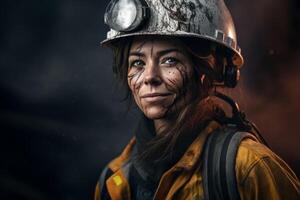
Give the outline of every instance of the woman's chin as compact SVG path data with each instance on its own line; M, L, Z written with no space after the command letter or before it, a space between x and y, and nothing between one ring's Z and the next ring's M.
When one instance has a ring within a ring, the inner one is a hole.
M164 118L166 117L167 109L162 107L152 107L150 108L149 108L145 110L144 111L145 116L150 119L152 120Z

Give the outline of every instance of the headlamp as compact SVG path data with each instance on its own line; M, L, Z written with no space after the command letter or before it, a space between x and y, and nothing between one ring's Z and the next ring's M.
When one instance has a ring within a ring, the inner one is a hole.
M104 17L105 23L109 25L111 29L122 32L127 32L135 30L149 18L149 8L144 0L113 0L108 4Z

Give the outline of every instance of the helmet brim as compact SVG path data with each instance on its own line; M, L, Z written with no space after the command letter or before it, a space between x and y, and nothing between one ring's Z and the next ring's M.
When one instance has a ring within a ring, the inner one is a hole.
M108 47L110 48L115 46L117 42L124 39L128 39L129 37L140 36L160 36L175 37L194 38L200 41L203 40L211 42L224 49L227 53L231 54L233 63L239 68L243 67L244 61L243 57L241 54L241 50L238 46L234 47L231 46L223 41L220 41L213 37L205 35L202 35L194 33L189 33L180 31L176 31L176 33L172 32L165 32L167 33L159 32L141 32L129 33L121 35L114 36L113 38L109 38L104 40L99 44L104 47Z

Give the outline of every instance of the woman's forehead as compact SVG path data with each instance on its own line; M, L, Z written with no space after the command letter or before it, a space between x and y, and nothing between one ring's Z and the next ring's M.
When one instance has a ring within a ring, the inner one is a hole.
M133 40L130 50L131 51L138 51L149 50L153 51L155 50L159 51L165 49L175 48L183 50L185 50L183 43L178 39L177 38L163 37L135 37Z

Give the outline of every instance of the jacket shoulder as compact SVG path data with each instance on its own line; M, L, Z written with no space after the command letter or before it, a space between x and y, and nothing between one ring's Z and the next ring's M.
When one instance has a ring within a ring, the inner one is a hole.
M239 191L242 200L247 199L295 199L299 199L300 195L300 186L299 181L296 175L284 161L267 147L265 145L251 139L246 139L241 142L238 150L236 160L236 175L238 183Z
M241 141L240 146L239 146L236 158L236 167L237 177L239 177L239 181L240 180L246 177L253 167L254 167L260 162L264 159L269 159L282 162L282 160L273 152L266 146L263 144L250 138L245 138L245 139Z

